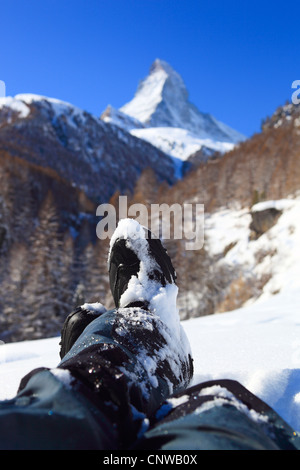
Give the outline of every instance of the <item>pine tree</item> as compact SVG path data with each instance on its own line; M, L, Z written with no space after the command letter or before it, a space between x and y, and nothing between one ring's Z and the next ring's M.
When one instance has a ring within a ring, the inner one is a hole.
M98 302L105 304L108 297L107 296L109 289L108 280L107 261L108 249L109 245L108 240L98 240L94 243L89 243L86 248L83 255L84 263L82 279L80 283L81 288L83 285L84 301L89 303Z
M5 262L0 265L1 275L0 291L1 331L1 339L6 340L20 339L19 332L25 338L28 327L24 313L24 290L28 276L28 247L24 244L15 244L8 254L0 260Z
M41 208L38 218L38 223L31 241L30 254L30 269L28 282L26 288L26 309L34 327L38 331L46 329L53 334L60 330L61 322L61 312L60 297L61 287L60 276L62 269L62 244L59 235L59 228L57 215L53 200L52 194L49 192Z

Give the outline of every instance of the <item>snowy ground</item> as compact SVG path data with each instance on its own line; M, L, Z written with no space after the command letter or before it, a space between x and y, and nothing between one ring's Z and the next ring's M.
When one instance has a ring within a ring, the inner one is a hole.
M268 299L232 312L188 320L182 323L190 341L194 357L195 371L193 384L213 379L229 378L237 380L275 409L296 431L300 432L300 303L300 290L284 294L278 294ZM0 349L1 358L0 377L0 399L9 398L15 394L20 379L33 368L41 366L55 367L59 361L59 337L42 340L2 345Z
M300 199L292 201L288 200L279 202L284 211L276 225L256 241L250 242L248 238L249 214L245 211L222 211L207 220L207 237L211 244L211 249L221 250L236 238L237 244L226 254L227 262L235 263L243 261L249 270L270 270L272 277L265 287L262 297L235 311L193 319L182 322L190 342L194 358L195 372L193 384L213 379L229 378L237 380L276 410L296 431L300 432L300 263L300 222L299 217ZM54 338L28 342L0 345L0 399L9 398L15 394L20 380L28 371L40 366L55 367L59 361L59 338ZM254 265L255 253L263 249L271 252L258 264Z
M194 319L183 322L187 334L191 343L195 364L195 374L193 383L198 383L207 380L225 378L235 379L275 409L296 431L300 432L300 290L283 294L278 294L267 300L256 302L250 306L227 313Z

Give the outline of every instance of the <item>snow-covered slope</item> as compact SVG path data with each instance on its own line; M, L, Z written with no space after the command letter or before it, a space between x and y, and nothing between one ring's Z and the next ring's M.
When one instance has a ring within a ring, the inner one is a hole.
M18 94L13 97L7 96L9 97L0 98L0 109L7 108L5 109L10 109L18 114L20 118L25 118L30 115L31 110L30 106L36 103L38 103L52 109L52 110L56 117L64 116L68 120L68 124L75 127L79 124L84 124L89 114L70 103L57 99L35 94ZM76 118L80 120L79 122L76 122Z
M245 140L245 136L219 121L209 113L200 112L188 99L188 92L182 78L169 64L157 58L151 67L149 75L140 83L133 99L118 110L110 107L102 114L102 119L107 122L111 122L125 128L138 137L148 141L173 157L185 160L194 152L204 147L214 151L226 152L239 142ZM133 118L137 125L133 128Z
M20 380L22 377L32 370L38 367L55 367L60 360L59 355L59 348L60 337L53 337L55 338L28 341L12 343L6 343L0 342L0 399L5 399L14 396L18 388Z
M260 299L267 299L275 293L294 289L300 292L300 224L299 220L300 206L300 197L261 202L251 207L251 211L247 208L232 210L227 209L219 210L211 214L207 214L205 225L206 248L210 253L220 257L219 263L225 264L235 270L240 270L248 280L264 277L267 281L264 285L262 291L258 293ZM265 211L272 208L282 212L277 222L258 238L251 238L251 212ZM248 303L254 301L250 299Z
M101 119L106 122L111 123L129 132L134 129L138 129L145 128L145 125L138 120L124 113L120 110L116 109L109 105L106 109L101 115Z
M210 138L199 138L188 130L182 128L164 127L159 127L155 128L146 128L132 129L130 134L147 141L167 154L184 161L188 159L193 154L201 148L203 152L207 149L207 155L209 155L213 152L217 152L224 153L231 150L234 146L234 144L230 142L215 141Z
M30 109L23 100L16 96L17 97L4 97L0 98L0 110L1 110L5 109L10 110L15 113L20 117L25 118L30 114Z

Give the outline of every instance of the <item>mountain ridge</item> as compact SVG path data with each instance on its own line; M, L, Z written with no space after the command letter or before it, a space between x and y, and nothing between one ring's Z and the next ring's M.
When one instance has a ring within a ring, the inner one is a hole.
M173 160L154 146L130 134L119 127L106 123L100 119L68 103L51 98L36 95L24 94L0 99L0 148L40 166L48 166L54 169L59 174L86 192L87 196L99 202L106 202L118 190L122 192L132 191L142 171L151 166L159 181L167 181L170 185L176 180Z

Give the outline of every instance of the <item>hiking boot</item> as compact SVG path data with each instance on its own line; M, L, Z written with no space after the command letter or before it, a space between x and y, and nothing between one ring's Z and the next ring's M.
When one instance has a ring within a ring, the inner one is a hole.
M80 307L78 307L71 313L66 318L61 331L60 352L60 358L62 359L67 353L84 330L91 322L97 318L106 311L105 307L99 303L95 303L93 304L85 304Z
M175 271L167 251L163 246L160 240L154 237L152 233L146 228L141 226L138 222L132 219L122 219L119 224L111 240L108 264L110 284L111 290L116 307L135 306L142 306L147 307L150 299L150 294L154 289L175 283L176 277Z

